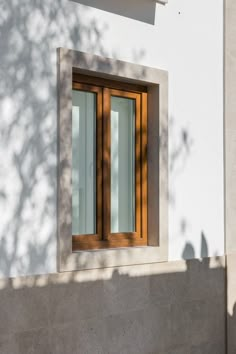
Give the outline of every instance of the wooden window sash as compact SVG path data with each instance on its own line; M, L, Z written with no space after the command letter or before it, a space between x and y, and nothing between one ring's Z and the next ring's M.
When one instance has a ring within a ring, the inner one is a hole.
M97 180L96 184L97 188L96 193L96 215L97 233L93 235L72 235L72 251L95 249L140 246L147 246L147 92L138 92L134 89L132 92L119 89L115 88L100 87L75 81L73 84L73 89L94 92L97 94L97 119L96 124L97 132L96 136L97 140L96 145L97 149L96 166ZM111 215L111 207L110 203L111 197L111 163L110 158L111 136L111 96L115 96L134 99L135 101L135 232L113 233L110 232Z
M80 83L98 86L104 88L104 87L114 89L120 90L128 92L147 93L147 87L143 85L132 83L128 83L124 81L118 81L100 77L96 77L88 75L82 75L78 73L73 73L73 82L76 83Z
M141 141L140 137L141 123L140 125L141 118L140 105L141 103L139 94L112 89L104 88L104 130L103 134L104 148L103 152L104 154L104 174L103 181L105 181L103 190L104 194L104 218L103 222L104 226L104 236L105 240L114 240L122 242L123 239L129 238L134 241L141 236L141 192L140 194L141 186L141 160L140 162L141 154ZM113 96L134 99L135 101L135 232L111 233L111 193L111 144L111 97Z
M75 90L82 91L91 92L96 94L96 197L95 195L96 201L96 234L72 235L73 243L78 237L81 243L86 238L97 240L102 240L102 103L103 99L102 94L102 89L99 87L83 84L73 82L72 88Z

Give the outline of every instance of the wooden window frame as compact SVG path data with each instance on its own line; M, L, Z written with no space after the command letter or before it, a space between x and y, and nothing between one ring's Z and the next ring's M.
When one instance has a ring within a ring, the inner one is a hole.
M88 235L72 235L72 251L89 250L138 246L147 246L147 88L144 86L126 83L95 77L77 74L73 74L72 89L85 91L95 93L97 98L96 111L96 234ZM111 146L110 125L110 104L112 96L130 98L135 100L135 202L135 232L119 233L110 234L110 192L110 175L111 163L110 150Z

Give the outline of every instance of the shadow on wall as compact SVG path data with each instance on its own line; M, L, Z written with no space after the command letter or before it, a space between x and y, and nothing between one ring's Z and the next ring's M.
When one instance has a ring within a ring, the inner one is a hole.
M196 258L196 257L193 245L191 243L187 242L184 249L182 254L182 258L186 260L188 259L192 259ZM201 232L201 247L200 254L201 258L204 258L209 256L208 253L208 247L205 235L204 236L204 232Z
M154 25L155 23L156 1L144 0L129 0L112 1L108 0L72 0L74 1L88 6L97 8L98 9L116 14L143 22Z
M145 266L125 267L95 271L74 272L47 276L39 276L5 280L0 282L0 307L0 351L5 354L34 352L36 354L51 353L55 354L84 353L118 354L122 353L137 354L157 353L162 354L204 353L225 354L225 343L226 339L225 330L225 279L224 258L210 259L205 258L202 262L197 260L162 263ZM235 313L230 321L235 321Z
M169 184L169 196L168 194L169 205L174 211L178 211L178 208L181 207L181 198L176 198L177 187L176 187L178 178L184 173L187 167L188 162L190 159L193 147L194 147L194 141L193 136L190 129L183 125L178 127L178 123L175 118L176 117L171 116L169 120L170 149L169 154L169 177L170 175ZM182 253L182 258L186 260L200 257L196 253L192 244L187 241ZM189 222L188 218L186 214L181 215L179 222L179 235L183 237L187 237L187 233L189 226ZM200 235L201 239L201 245L200 258L209 257L208 248L207 244L206 237L203 230Z
M16 274L56 272L56 240L57 170L57 76L56 48L65 44L69 47L79 49L86 44L87 52L98 53L106 58L106 53L102 45L102 40L105 29L101 24L92 19L87 22L89 8L77 6L75 2L59 0L50 0L46 2L30 2L26 0L12 3L5 0L0 0L0 51L1 55L0 70L0 109L1 113L0 132L0 150L1 158L0 181L0 275L9 276ZM189 132L183 127L180 132L180 136L175 137L171 140L176 141L170 155L170 168L172 175L176 175L184 169L186 161L191 152L192 140ZM168 143L168 134L167 127L162 127L163 134L160 148L166 151ZM141 49L140 53L133 53L133 60L137 63L145 54ZM175 193L171 191L168 197L171 203L175 204ZM174 119L170 119L170 127L174 124ZM122 67L116 67L116 71L122 71ZM140 79L146 74L141 72Z
M101 43L105 27L92 18L88 16L89 8L78 6L75 2L61 0L37 1L29 2L28 0L14 1L0 0L0 109L1 113L0 130L0 153L1 157L0 180L0 276L11 276L19 274L52 272L56 272L56 267L57 173L57 57L56 48L61 47L73 48L99 54L106 58L106 54ZM134 52L134 58L136 62L145 54L141 51L140 55Z
M0 264L1 274L6 276L17 273L55 271L56 249L56 203L57 187L56 183L57 147L57 106L56 77L57 73L56 48L62 40L69 45L79 47L83 40L89 40L92 50L100 50L100 41L101 35L97 30L96 22L83 25L78 14L74 13L68 8L64 9L62 0L42 2L31 2L24 0L19 2L0 1L0 51L1 55L0 74L0 108L1 112L0 139L1 143L0 200L1 219L0 234Z
M169 166L170 172L175 178L181 173L182 173L189 159L194 142L190 130L184 126L178 127L175 119L172 115L169 120L169 129L172 142L172 148L170 152L170 159ZM172 195L171 201L174 203L174 199Z

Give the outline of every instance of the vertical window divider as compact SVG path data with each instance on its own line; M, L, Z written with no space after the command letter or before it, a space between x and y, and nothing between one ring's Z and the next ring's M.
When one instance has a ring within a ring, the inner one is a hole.
M97 209L96 217L97 233L101 241L102 239L103 230L102 221L103 199L102 195L104 186L103 183L103 178L102 174L103 168L102 164L103 158L103 112L102 108L103 102L103 92L102 88L98 88L97 97L97 118L96 123L97 121L96 134L96 165L97 163L96 170L97 175L96 178L96 201Z
M111 105L110 100L110 91L108 88L104 88L103 91L103 188L103 236L104 240L108 240L110 234L111 226L110 196L111 183L110 168L111 163L110 158L111 141L110 112Z

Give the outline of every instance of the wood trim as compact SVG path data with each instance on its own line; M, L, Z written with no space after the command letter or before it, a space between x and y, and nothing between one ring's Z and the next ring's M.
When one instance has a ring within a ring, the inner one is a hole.
M103 133L102 135L103 129L103 113L102 109L103 101L102 89L100 88L99 87L99 91L97 94L97 118L96 123L97 121L96 134L96 164L97 168L96 170L97 174L96 185L97 188L96 213L97 233L100 239L102 239L103 228L102 227L102 221L103 213L102 215L103 203L103 182L102 173L103 165L102 167L103 155Z
M122 90L114 89L109 89L110 96L114 96L119 97L128 98L136 100L140 97L140 94L135 92L131 92Z
M110 204L110 195L111 191L110 189L111 181L110 170L111 172L110 161L110 157L111 135L110 112L111 107L110 100L110 89L104 87L103 94L103 151L103 240L107 240L109 237L111 226L110 219L111 221Z
M72 242L73 251L89 250L106 249L113 248L130 247L134 247L147 246L147 242L142 239L131 239L129 238L121 240L123 241L113 239L105 240L94 240L88 236L87 240L79 241L81 240L73 237Z
M81 242L88 237L94 239L96 236L96 240L102 240L102 149L102 122L103 118L102 105L103 100L102 93L102 88L94 86L84 84L80 83L73 83L72 88L74 90L78 90L96 93L96 235L79 235Z
M104 78L86 75L78 73L73 73L73 82L76 83L82 83L86 84L99 86L113 89L122 90L133 92L139 92L139 93L143 92L147 92L147 87L143 85L134 84L128 83L124 81L120 81L112 80Z
M74 79L81 78L82 76L73 75L73 88L72 89L89 91L97 93L97 144L97 199L96 203L97 217L97 234L93 235L72 235L72 251L95 249L137 246L143 246L147 245L147 152L147 92L125 91L126 86L119 82L119 86L123 89L109 88L114 84L110 81L109 87L99 87L90 82L98 80L95 78L89 79L83 76L84 83L75 81ZM119 233L111 233L111 202L110 204L111 196L111 122L111 96L129 98L135 100L135 232ZM109 80L103 79L99 83L107 82Z
M136 99L135 108L135 114L136 118L135 123L135 203L136 209L135 207L136 221L136 231L139 238L141 238L141 224L142 220L141 207L141 200L142 196L141 191L141 171L142 167L141 160L141 126L141 99L140 94L139 94Z
M148 228L148 216L147 212L148 206L148 199L147 182L148 180L147 151L147 103L148 105L147 99L148 99L147 95L148 94L143 92L141 95L141 109L142 113L141 118L141 141L142 139L141 146L141 167L141 190L141 196L142 194L141 203L142 225L141 237L147 242Z
M93 92L98 94L99 92L101 95L102 98L102 88L98 86L86 84L75 82L73 82L72 86L73 90L85 91L89 92Z
M74 235L72 236L73 242L82 242L80 243L84 242L87 243L88 239L91 241L101 241L101 239L100 235L96 234L87 234L83 235Z
M129 92L106 88L104 91L104 124L105 128L104 131L104 141L106 141L104 148L105 158L104 157L105 167L105 172L104 181L109 181L104 188L105 195L104 198L104 235L106 240L111 240L115 239L120 241L122 248L122 241L128 238L133 239L133 238L137 239L141 238L141 217L142 219L141 210L141 137L141 97L139 93ZM110 206L111 194L111 188L110 190L111 182L110 178L111 172L110 150L111 148L111 135L110 113L111 107L110 108L111 96L127 98L135 100L135 232L113 233L110 232L111 228L110 222L111 216Z

